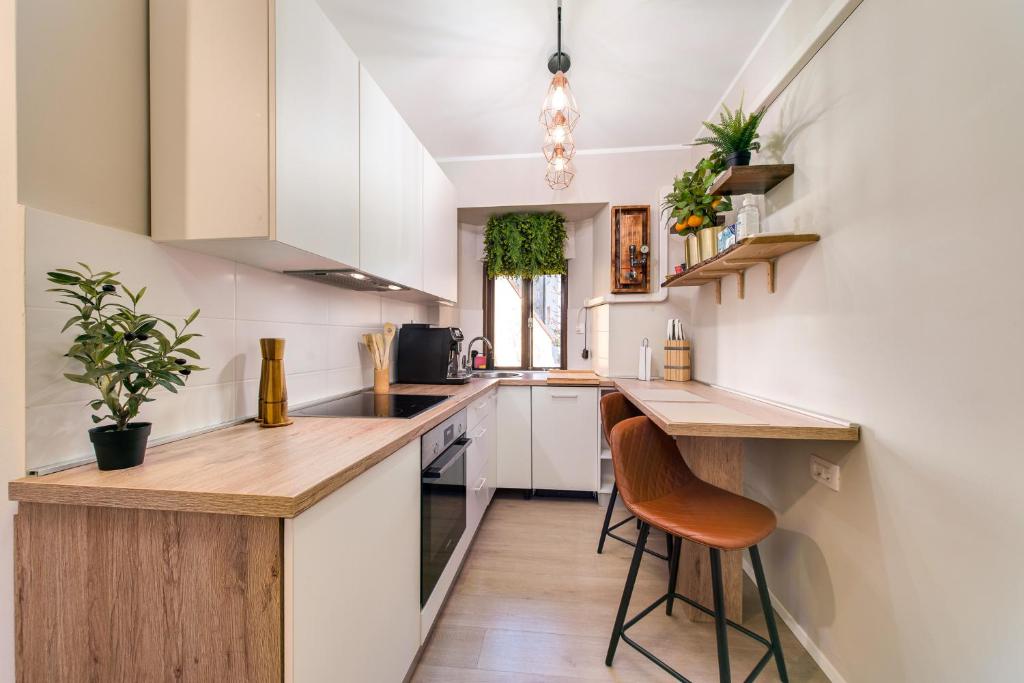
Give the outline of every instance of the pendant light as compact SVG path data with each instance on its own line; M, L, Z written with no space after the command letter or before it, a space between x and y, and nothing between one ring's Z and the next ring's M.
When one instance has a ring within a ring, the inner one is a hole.
M572 132L579 118L579 111L566 74L571 65L569 55L561 50L561 26L562 0L557 1L557 50L548 60L548 69L553 74L541 112L540 121L546 132L543 152L548 164L547 168L546 179L551 189L564 189L569 186L575 174L572 160L575 154L575 144Z

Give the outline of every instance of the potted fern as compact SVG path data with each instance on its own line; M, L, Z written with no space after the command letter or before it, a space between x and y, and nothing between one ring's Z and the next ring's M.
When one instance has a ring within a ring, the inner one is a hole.
M696 144L712 145L722 157L726 168L738 165L742 166L749 165L751 152L760 150L758 128L765 114L764 108L748 115L743 112L742 99L735 112L723 103L719 124L706 121L702 124L712 135L695 139Z
M137 308L146 291L145 286L135 293L116 279L117 273L107 271L95 272L87 264L79 263L83 271L61 268L47 273L48 280L57 286L48 290L58 294L58 302L76 310L61 331L77 326L79 332L65 356L80 361L83 372L64 374L68 380L94 387L100 396L88 404L95 413L91 418L97 426L89 430L99 469L112 471L142 464L152 423L134 421L144 403L155 401L149 394L159 386L175 394L191 373L205 369L193 363L200 356L186 344L198 335L186 331L199 314L198 308L187 316L180 328L170 322L146 313L140 313ZM114 424L100 425L109 420Z

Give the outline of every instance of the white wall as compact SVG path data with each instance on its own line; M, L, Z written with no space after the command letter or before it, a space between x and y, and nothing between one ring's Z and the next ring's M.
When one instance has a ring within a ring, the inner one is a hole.
M196 339L194 346L208 370L191 375L186 390L178 395L160 392L157 402L146 405L139 418L154 422L153 438L175 435L255 414L260 366L259 337L283 337L287 340L285 360L290 404L296 404L363 388L372 384L372 364L359 339L364 332L380 331L383 323L429 322L431 307L340 289L158 244L144 236L32 209L27 216L26 294L27 304L27 462L29 469L91 454L86 430L92 426L86 401L93 397L89 387L68 382L61 374L75 370L75 362L62 357L75 333L58 334L69 313L47 291L46 271L83 261L94 268L121 271L120 279L136 291L144 284L149 288L140 309L176 320L198 307L202 312L195 325L204 336Z
M676 150L577 155L577 176L568 190L552 191L543 179L543 158L499 158L447 162L441 165L456 187L459 207L546 205L562 203L606 203L610 206L649 204L652 210L651 240L655 258L662 258L657 252L657 231L663 229L660 211L661 198L674 177L691 164L693 151L681 148ZM581 360L582 335L575 335L577 303L571 297L584 299L607 294L610 290L610 209L605 207L594 216L589 248L585 238L577 238L575 263L570 262L570 367L589 368L592 360ZM655 346L664 336L666 318L682 316L679 310L687 307L685 294L673 288L666 303L617 303L612 305L629 324L616 329L617 342L611 345L611 365L621 375L636 374L637 347L642 337L648 337ZM465 291L460 280L460 307L474 311L465 295L475 296L476 283L469 283L469 291ZM681 251L675 244L669 257L671 261L681 261ZM465 238L460 244L460 260L469 246ZM590 283L586 282L584 260L589 260ZM460 279L465 271L460 264Z
M1024 678L1024 625L1022 449L1017 428L1024 399L1024 374L1015 349L1024 327L1024 292L1018 255L1024 251L1024 233L1015 217L1023 148L1016 131L1024 97L1022 35L1024 7L1020 2L931 3L920 0L865 0L770 109L761 133L797 172L768 196L770 228L821 232L821 243L780 259L777 294L766 294L759 270L747 279L746 300L738 301L728 280L718 307L711 287L702 287L694 303L697 378L857 422L864 428L859 445L750 441L746 450L747 492L767 502L779 515L780 529L763 546L771 589L845 681L1009 681ZM811 452L842 464L842 492L812 484L807 471ZM755 79L745 82L748 94L760 92Z
M0 480L5 482L20 475L24 468L24 312L23 214L17 202L16 105L15 82L15 0L0 0L0 307L4 312L4 323L0 327L0 347L3 351L3 361L0 365L0 411L6 418L0 422ZM4 498L0 505L0 681L14 682L13 517L17 506Z

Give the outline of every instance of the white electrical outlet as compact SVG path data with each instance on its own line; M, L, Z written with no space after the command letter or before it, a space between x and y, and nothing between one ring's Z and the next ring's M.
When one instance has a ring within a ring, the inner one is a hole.
M810 458L810 472L812 479L836 491L840 491L840 468L838 464L832 463L816 456L812 454Z

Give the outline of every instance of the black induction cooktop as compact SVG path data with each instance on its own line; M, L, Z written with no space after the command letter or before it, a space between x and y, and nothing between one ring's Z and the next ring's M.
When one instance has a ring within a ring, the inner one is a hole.
M290 415L316 417L362 417L411 418L451 397L447 395L379 394L365 392L290 411Z

